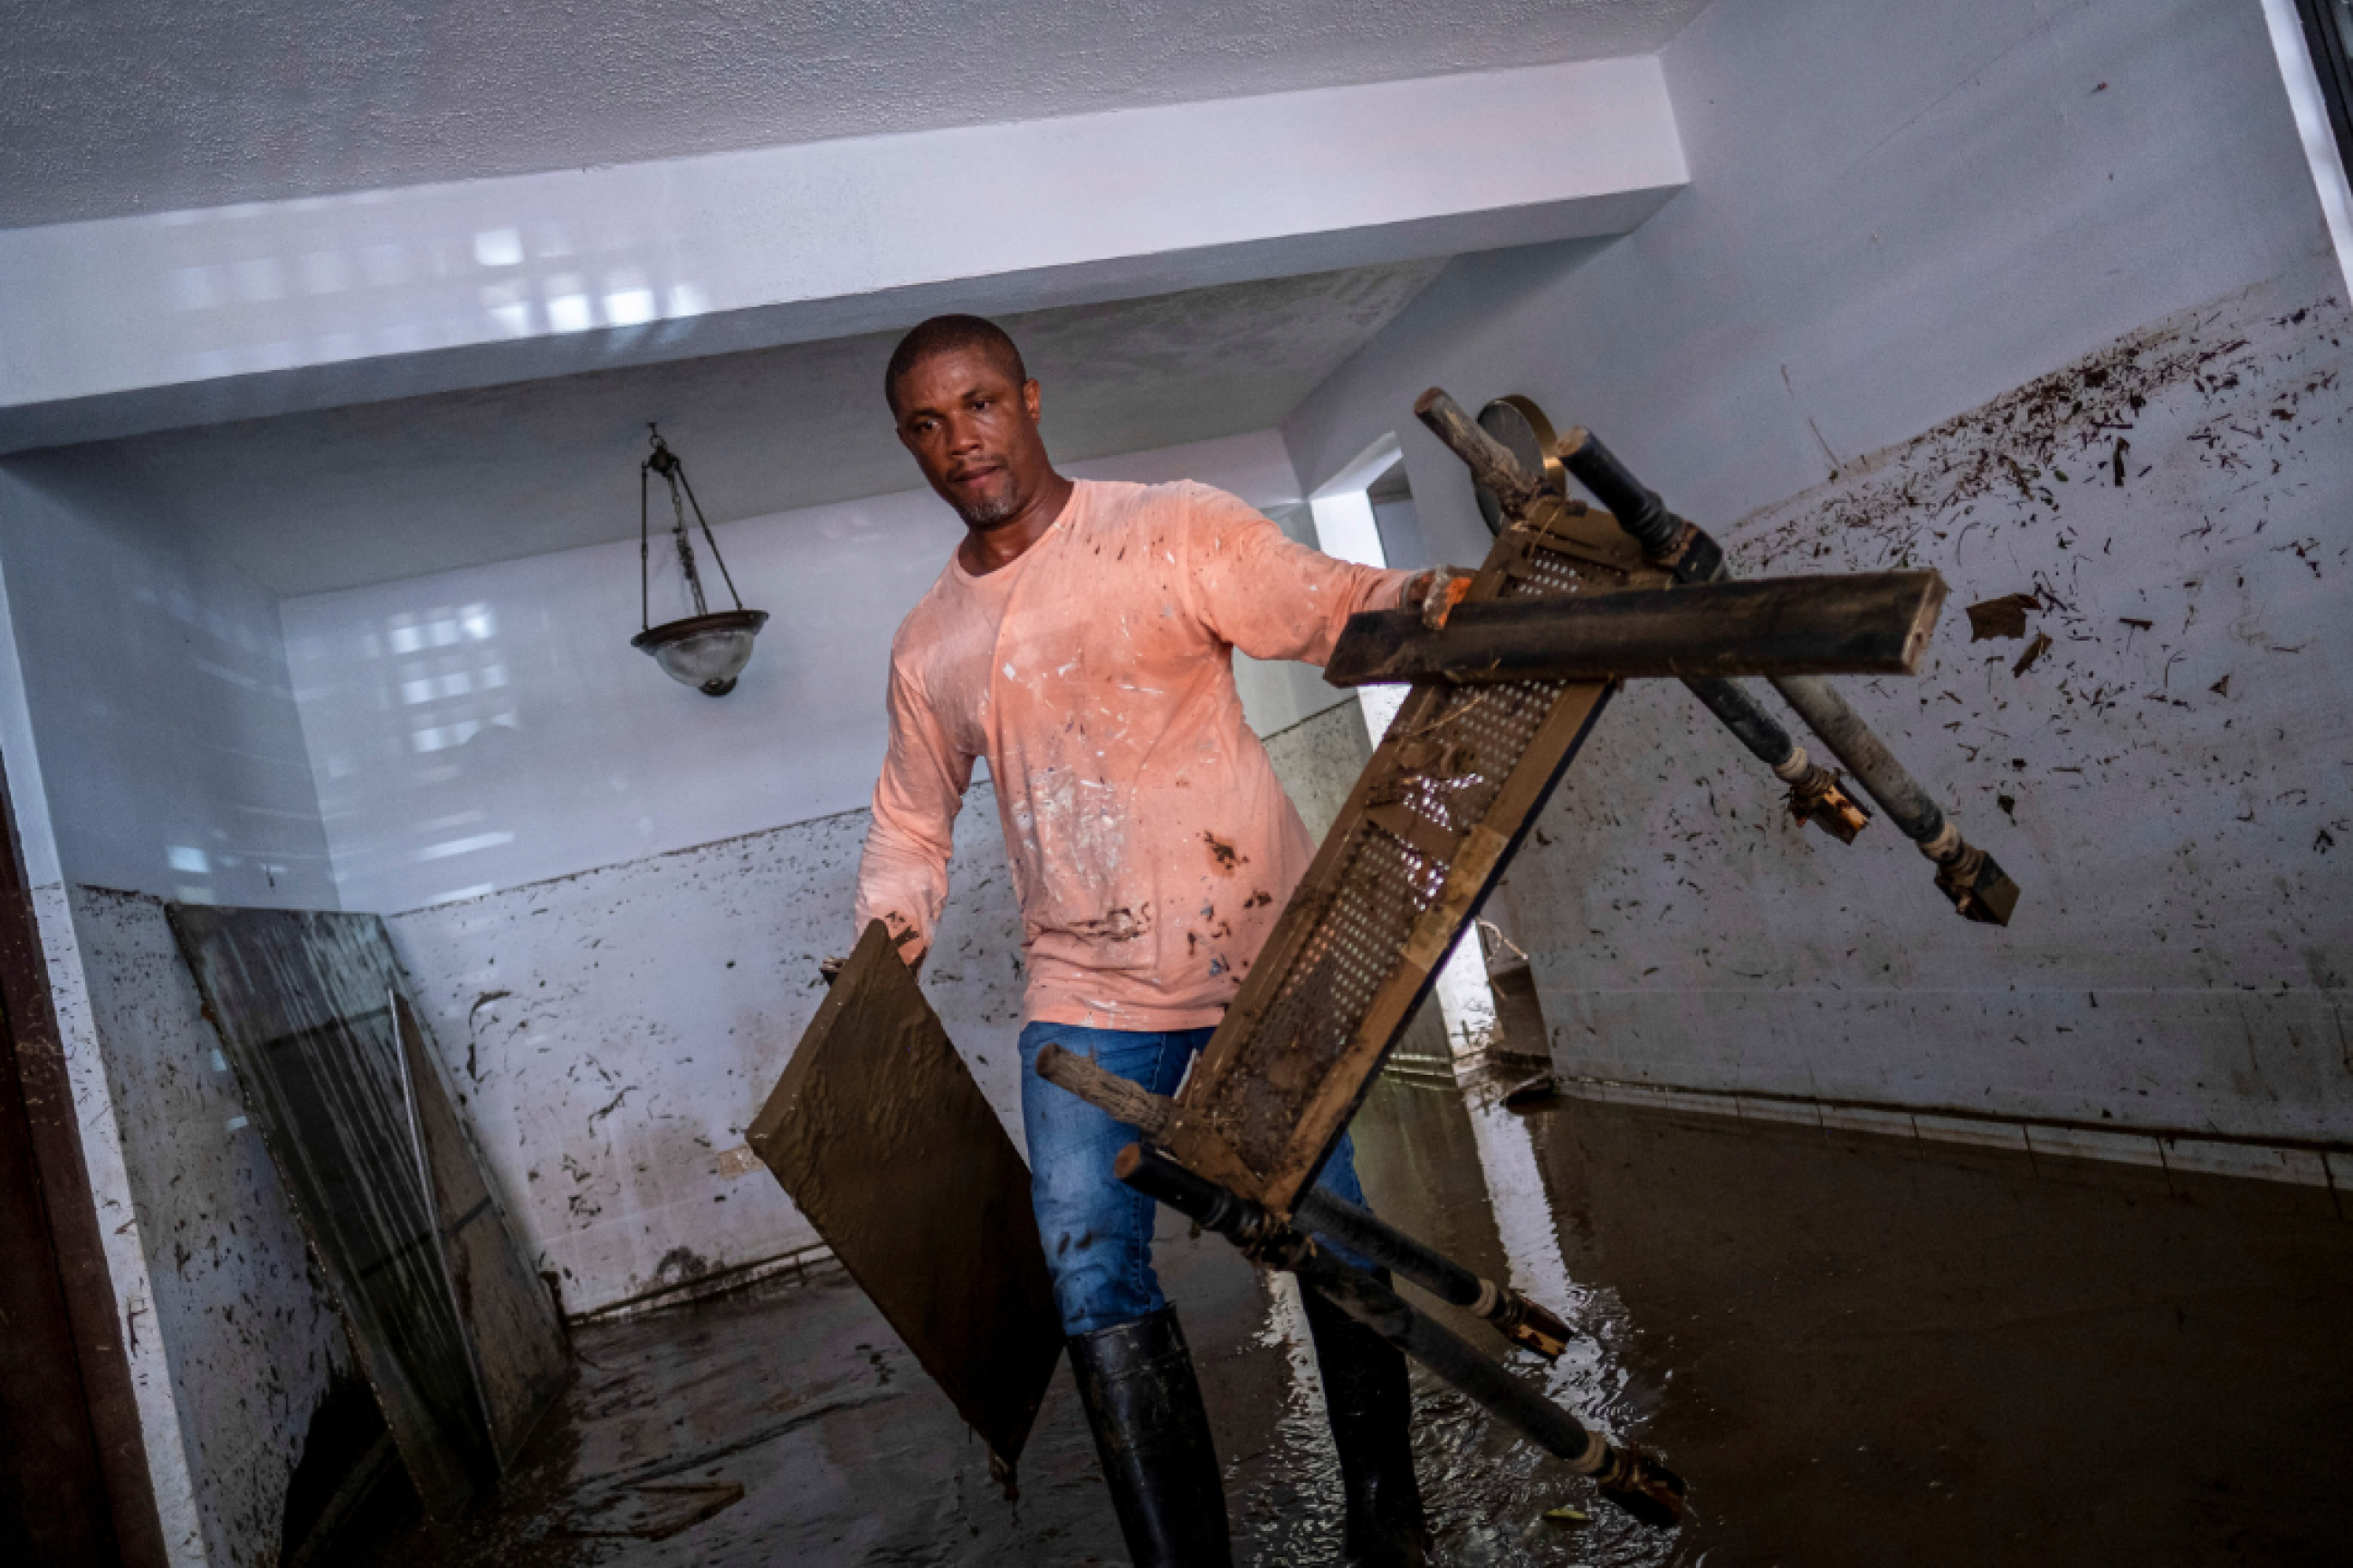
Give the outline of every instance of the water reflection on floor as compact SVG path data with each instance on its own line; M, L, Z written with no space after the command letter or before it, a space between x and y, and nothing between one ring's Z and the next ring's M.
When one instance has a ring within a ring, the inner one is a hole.
M1624 1522L1574 1476L1419 1374L1418 1463L1447 1563L1457 1564L2322 1563L2352 1559L2353 1234L2328 1192L1969 1151L1570 1101L1525 1119L1450 1089L1383 1082L1356 1123L1360 1165L1372 1203L1398 1225L1562 1311L1585 1336L1556 1366L1515 1363L1587 1420L1660 1448L1692 1482L1693 1520L1672 1536ZM836 1273L581 1333L581 1378L496 1512L381 1542L380 1562L424 1564L1080 1564L1124 1561L1069 1378L1059 1375L1023 1463L1020 1503L1006 1503L953 1412L848 1280ZM1336 1560L1336 1482L1296 1299L1249 1268L1223 1242L1163 1226L1162 1272L1194 1342L1229 1480L1240 1562L1305 1567ZM744 1500L665 1541L575 1534L601 1489L648 1482L740 1481ZM1440 1310L1465 1337L1502 1352L1483 1327ZM1545 1521L1563 1503L1589 1511L1589 1525Z
M1579 1335L1556 1364L1507 1348L1475 1318L1409 1289L1405 1292L1463 1337L1504 1358L1590 1426L1621 1436L1642 1436L1661 1385L1657 1374L1639 1374L1626 1355L1634 1330L1614 1292L1564 1254L1565 1233L1538 1159L1537 1142L1554 1113L1525 1118L1493 1104L1493 1094L1385 1080L1355 1126L1368 1198L1386 1217L1487 1277L1503 1280L1562 1315ZM1417 1374L1417 1468L1449 1562L1468 1565L1507 1563L1641 1564L1675 1561L1675 1537L1640 1526L1597 1501L1589 1486L1427 1374ZM1564 1505L1587 1513L1591 1522L1568 1528L1545 1520L1546 1511Z

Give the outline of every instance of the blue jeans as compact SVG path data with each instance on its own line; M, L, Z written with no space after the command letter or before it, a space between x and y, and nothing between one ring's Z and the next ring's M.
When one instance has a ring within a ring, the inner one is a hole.
M1158 1033L1112 1030L1034 1021L1020 1035L1023 1118L1032 1176L1033 1205L1065 1331L1074 1335L1135 1321L1166 1306L1150 1260L1155 1204L1113 1176L1112 1164L1120 1149L1141 1139L1136 1130L1037 1076L1036 1060L1044 1045L1054 1043L1160 1095L1174 1094L1190 1061L1215 1032L1209 1027ZM1352 1142L1344 1134L1320 1173L1317 1185L1361 1207L1365 1199L1354 1167ZM1372 1263L1340 1247L1330 1250L1362 1269Z

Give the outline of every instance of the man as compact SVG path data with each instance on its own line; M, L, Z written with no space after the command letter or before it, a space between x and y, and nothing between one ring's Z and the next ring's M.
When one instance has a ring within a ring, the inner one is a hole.
M1341 563L1296 544L1237 499L1205 486L1074 482L1054 471L1039 431L1040 392L1007 334L976 316L925 321L896 347L885 388L902 442L967 528L957 552L894 637L889 692L890 740L859 875L856 921L884 920L911 965L922 962L946 895L953 826L976 757L987 757L1022 918L1027 986L1020 1047L1024 1115L1036 1212L1079 1385L1131 1556L1143 1568L1229 1563L1229 1531L1216 1460L1184 1337L1149 1266L1154 1205L1111 1175L1113 1155L1138 1134L1036 1076L1039 1051L1055 1042L1161 1094L1172 1093L1230 1001L1315 848L1240 711L1230 653L1323 662L1350 614L1406 602L1443 605L1454 574L1388 572ZM1409 1403L1404 1361L1396 1349L1311 1294L1307 1307L1344 1478L1349 1560L1368 1564L1420 1564L1428 1544L1408 1439ZM1361 1204L1351 1146L1344 1138L1323 1171L1322 1185Z

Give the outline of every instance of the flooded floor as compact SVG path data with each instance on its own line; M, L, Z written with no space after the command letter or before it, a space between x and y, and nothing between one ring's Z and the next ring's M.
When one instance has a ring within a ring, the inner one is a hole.
M1556 1367L1516 1363L1591 1422L1659 1449L1691 1482L1691 1521L1671 1535L1624 1521L1577 1479L1418 1372L1418 1462L1445 1563L1731 1564L2347 1563L2353 1552L2353 1233L2330 1192L1567 1101L1523 1118L1452 1089L1384 1081L1356 1124L1360 1166L1371 1201L1397 1224L1561 1310L1584 1336ZM1073 1390L1060 1373L1022 1463L1018 1506L990 1482L984 1452L848 1279L835 1270L656 1316L581 1330L579 1377L493 1514L380 1534L370 1561L414 1568L513 1564L1107 1564L1125 1562ZM1161 1273L1194 1343L1227 1475L1240 1563L1305 1567L1337 1561L1336 1483L1296 1301L1214 1237L1195 1240L1164 1225ZM681 1523L733 1495L742 1497L663 1540L595 1531ZM1592 1514L1581 1526L1542 1518L1563 1503ZM1454 1316L1460 1332L1501 1352L1491 1332Z

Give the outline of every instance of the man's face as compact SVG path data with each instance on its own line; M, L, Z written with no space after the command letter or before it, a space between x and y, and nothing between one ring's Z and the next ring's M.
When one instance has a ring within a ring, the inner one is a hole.
M1039 393L1036 381L1018 382L996 356L980 350L959 350L933 354L915 363L897 383L898 433L936 492L952 506L969 527L986 530L1012 520L1040 491L1052 471L1039 429Z

